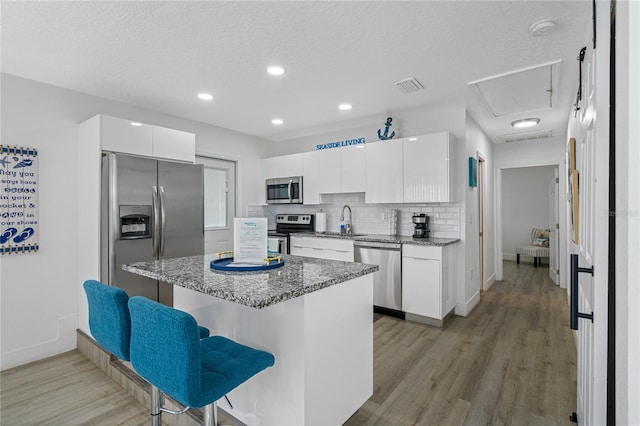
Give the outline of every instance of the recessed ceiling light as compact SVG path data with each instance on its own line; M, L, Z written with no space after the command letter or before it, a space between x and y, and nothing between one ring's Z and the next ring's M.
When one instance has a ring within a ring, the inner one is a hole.
M142 126L142 123L136 122L131 122L130 125L133 126L137 126L135 127Z
M536 118L527 118L525 119L517 120L512 122L511 125L516 128L522 128L531 127L537 125L540 121L540 119Z
M204 100L212 100L213 98L213 96L211 94L207 93L199 93L198 96L199 99Z
M283 120L281 119L274 119L270 122L272 122L272 124L277 125L281 125L283 124Z
M352 109L352 105L350 104L340 104L338 108L341 110L350 110Z
M279 66L270 66L267 68L267 72L272 75L280 75L284 74L285 71L284 68L283 68Z
M410 141L415 141L418 139L416 137L412 137L407 139Z

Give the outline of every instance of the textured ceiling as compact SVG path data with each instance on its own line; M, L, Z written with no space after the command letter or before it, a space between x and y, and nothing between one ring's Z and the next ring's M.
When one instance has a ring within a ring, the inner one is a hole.
M338 130L356 121L383 118L409 109L467 104L476 120L496 142L500 134L514 133L508 123L522 116L491 117L466 83L560 59L558 102L551 110L539 112L542 124L563 134L576 87L577 65L576 54L583 45L590 20L590 0L577 1L487 1L335 2L322 1L252 2L26 2L1 2L2 71L11 74L231 129L273 141ZM528 27L543 18L556 21L557 30L547 37L531 37ZM423 91L405 95L391 83L414 76L426 87ZM266 74L266 65L281 64L288 72L278 79ZM207 103L197 100L196 94L203 91L213 93L215 100ZM351 112L338 111L337 104L346 102L354 104ZM277 127L270 123L276 117L284 119L284 125Z

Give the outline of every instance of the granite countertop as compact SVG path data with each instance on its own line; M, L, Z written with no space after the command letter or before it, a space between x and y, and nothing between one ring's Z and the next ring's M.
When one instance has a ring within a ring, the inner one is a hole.
M334 232L316 233L318 232L304 232L292 234L298 237L316 237L323 238L346 239L357 241L379 242L394 243L418 245L433 246L444 246L461 241L457 238L414 238L410 236L394 236L386 235L364 234L347 235Z
M262 308L291 299L377 271L379 266L366 264L283 255L285 265L275 269L251 272L220 271L210 269L210 261L218 258L214 253L203 255L134 263L123 265L123 270L168 283L255 308Z

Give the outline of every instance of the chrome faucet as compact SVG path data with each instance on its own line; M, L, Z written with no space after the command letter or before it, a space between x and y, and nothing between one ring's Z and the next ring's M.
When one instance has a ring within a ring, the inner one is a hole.
M344 216L345 212L345 208L349 210L349 221L346 222L345 225L344 229L341 229L341 233L345 233L347 235L351 235L352 233L352 211L350 206L348 205L344 205L341 212L340 221L345 221L345 217Z

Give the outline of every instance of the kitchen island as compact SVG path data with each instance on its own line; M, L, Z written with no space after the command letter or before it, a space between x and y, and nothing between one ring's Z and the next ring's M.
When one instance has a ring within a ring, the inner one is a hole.
M378 270L378 266L284 255L285 266L267 271L235 272L212 270L209 264L217 255L204 255L122 265L125 271L174 284L174 306L193 315L199 323L210 328L213 334L222 335L253 347L271 352L276 358L276 364L240 386L229 395L234 409L221 402L220 407L246 424L255 425L338 425L343 423L373 394L373 366L372 273Z

